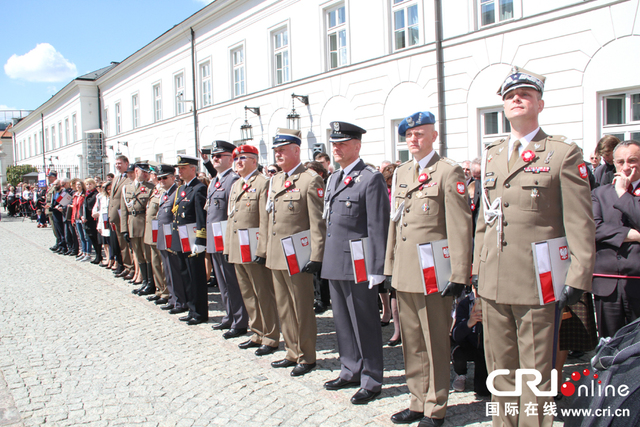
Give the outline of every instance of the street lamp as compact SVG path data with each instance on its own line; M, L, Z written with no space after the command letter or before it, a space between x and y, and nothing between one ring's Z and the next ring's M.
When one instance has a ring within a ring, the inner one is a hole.
M287 116L287 127L290 129L300 130L300 115L296 112L295 107L295 100L296 98L305 105L309 106L309 98L308 96L292 94L292 108L291 112Z
M260 116L260 107L249 107L245 106L245 120L241 127L241 142L245 143L253 140L253 134L252 127L249 123L247 117L247 111L250 111L256 115Z

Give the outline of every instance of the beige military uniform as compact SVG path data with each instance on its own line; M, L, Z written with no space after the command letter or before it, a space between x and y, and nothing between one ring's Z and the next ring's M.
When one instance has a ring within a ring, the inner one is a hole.
M500 197L502 217L497 216L492 224L486 224L484 218L485 207L482 202L476 231L473 273L479 275L479 294L483 299L483 325L488 372L498 369L509 369L512 373L519 368L537 369L542 375L540 390L550 390L550 373L553 368L554 333L558 325L554 325L555 304L540 306L531 243L563 236L567 238L571 261L566 284L572 287L590 291L595 255L595 231L587 173L580 148L574 143L566 143L564 137L547 136L541 129L524 150L534 152L533 160L526 162L520 155L510 171L508 165L508 138L496 141L487 147L485 169L481 178L490 204ZM553 416L544 416L543 406L550 398L536 398L526 385L521 397L494 397L494 401L500 402L499 417L494 417L494 425L549 426L553 423ZM494 384L497 390L514 390L514 375L496 377ZM519 402L519 415L506 417L504 412L504 402ZM525 415L525 403L538 403L538 417ZM502 235L497 232L501 221Z
M468 205L464 174L461 168L448 158L440 158L436 152L422 171L416 171L417 164L413 161L404 163L396 171L392 203L392 219L395 212L400 217L390 222L384 275L393 275L392 286L397 290L407 385L411 393L409 409L416 412L424 412L425 417L441 419L445 417L449 390L449 366L450 356L449 333L451 322L452 296L442 298L439 292L425 296L421 278L423 274L420 266L417 245L448 238L452 274L449 281L465 284L469 282L471 268L472 236L471 212ZM427 173L429 177L421 184L418 172Z
M146 247L143 242L146 224L145 221L147 204L152 192L154 188L153 184L147 182L137 183L131 181L123 187L121 195L121 221L120 226L123 233L128 231L131 242L132 250L140 266L150 261L150 248Z
M314 297L313 278L311 274L301 273L289 277L280 239L302 231L310 230L311 240L311 261L322 262L323 257L326 226L322 218L324 191L324 182L318 174L299 165L288 178L286 172L281 172L273 177L268 199L272 207L267 223L267 229L259 232L267 237L266 254L266 265L272 272L278 313L286 350L286 359L295 362L308 364L315 363L316 359L315 349L317 330L315 315L313 308ZM286 182L290 183L287 189Z
M256 228L267 231L267 223L269 216L265 209L269 179L255 171L246 184L243 178L236 180L231 189L229 200L229 212L226 233L226 243L224 253L229 256L229 263L234 264L240 290L249 318L248 325L250 330L255 333L250 339L256 343L273 347L278 347L280 331L278 324L278 315L272 277L271 272L265 266L254 263L242 263L239 239L237 232L241 229ZM267 240L265 235L259 235L255 255L266 259L266 252Z
M130 247L122 235L121 222L120 214L125 205L121 203L122 197L122 190L124 186L131 182L128 178L126 173L116 173L111 186L111 193L109 199L108 212L109 222L115 225L116 229L115 232L121 252L123 266L128 269L131 269L133 265L128 247Z
M156 286L156 295L161 298L168 299L170 295L167 288L162 263L160 252L157 248L157 242L153 242L153 222L157 217L160 202L160 198L165 191L158 188L154 188L148 200L145 219L144 243L149 249L154 281Z
M45 197L45 205L51 206L52 204L53 197L56 191L53 184L49 184ZM55 237L58 238L56 228L52 225L54 224L53 219L53 215L51 212L49 207L45 208L45 213L49 219L49 223L53 231Z

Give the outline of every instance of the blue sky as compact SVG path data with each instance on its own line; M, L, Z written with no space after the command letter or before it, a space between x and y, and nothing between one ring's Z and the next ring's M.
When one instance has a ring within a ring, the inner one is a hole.
M74 78L109 65L111 61L121 61L172 27L190 16L208 4L210 0L7 0L0 0L0 9L2 18L3 42L0 46L0 110L11 109L34 110Z

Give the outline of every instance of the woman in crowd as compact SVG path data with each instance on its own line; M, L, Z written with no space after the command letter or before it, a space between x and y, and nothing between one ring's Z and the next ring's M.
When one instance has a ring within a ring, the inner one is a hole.
M282 170L277 164L271 164L265 169L266 175L266 176L270 178L271 177L278 173L278 172Z
M8 193L7 191L6 198L8 215L12 217L16 215L17 205L18 207L19 202L16 196L15 192L16 190L14 186L9 186Z
M86 193L82 211L82 221L84 228L85 234L89 239L96 253L96 257L90 262L93 264L99 264L102 260L102 246L98 240L97 225L96 218L92 215L93 209L97 201L98 192L96 186L95 179L89 178L85 180L86 189Z
M72 204L72 214L71 221L75 228L77 235L80 240L80 246L76 261L83 261L81 262L89 261L91 257L91 247L90 242L85 232L83 225L83 207L86 195L86 188L84 182L80 180L77 180L74 185L75 191Z
M115 255L110 244L110 240L111 228L108 219L108 209L111 186L111 181L105 181L102 185L93 209L93 215L97 222L97 229L101 233L98 237L104 247L107 263L100 264L102 267L111 268L115 265Z

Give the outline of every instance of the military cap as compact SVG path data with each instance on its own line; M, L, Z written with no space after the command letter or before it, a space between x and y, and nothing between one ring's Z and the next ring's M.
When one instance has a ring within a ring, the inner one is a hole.
M299 146L301 145L301 131L292 129L278 128L274 139L272 148L276 148L282 146L290 144L295 144Z
M127 168L126 172L128 173L130 172L134 172L135 170L135 164L132 164L130 163Z
M259 155L259 152L257 148L253 146L249 145L241 145L234 149L233 153L232 154L234 159L238 156L242 154L250 154Z
M175 169L173 166L166 164L158 164L157 166L153 166L153 168L158 178L166 176L175 174Z
M133 164L134 168L138 168L145 172L150 172L150 166L147 161L140 161Z
M352 139L356 139L361 140L364 133L366 133L366 130L358 126L345 122L334 121L330 123L332 131L329 138L329 142L342 142L347 141Z
M181 154L177 156L177 158L176 165L173 166L185 166L192 165L197 166L199 163L199 159L193 156L183 155L185 154Z
M400 124L398 128L398 134L401 136L405 136L407 130L414 127L419 126L430 124L435 124L435 117L431 112L426 111L424 112L417 112L405 118Z
M212 153L213 154L230 153L234 152L233 151L236 147L235 145L226 141L221 140L217 140L213 142Z
M509 92L518 88L525 87L535 89L542 95L544 88L544 84L546 77L536 74L518 67L514 66L508 76L507 76L497 92L502 98Z
M47 176L50 177L56 177L56 179L58 175L56 171L50 171Z

